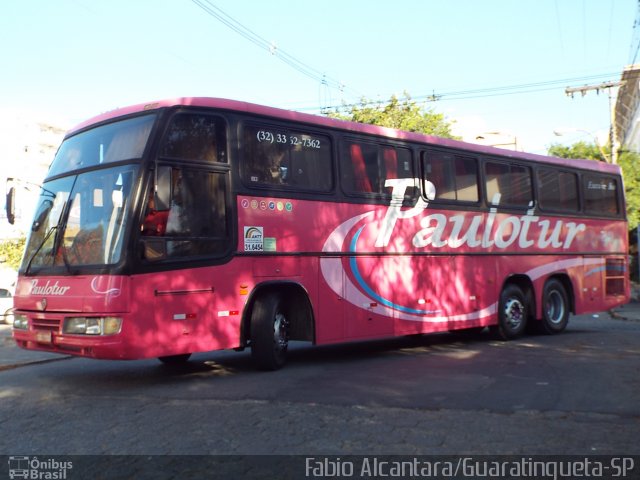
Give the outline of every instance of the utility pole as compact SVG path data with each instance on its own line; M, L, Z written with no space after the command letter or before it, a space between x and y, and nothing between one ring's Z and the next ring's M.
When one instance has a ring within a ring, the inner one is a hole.
M583 98L589 91L596 91L596 94L600 94L600 90L606 90L608 94L610 115L610 119L609 140L611 152L610 157L610 163L617 163L617 149L614 144L615 138L614 131L615 125L614 118L614 114L611 89L617 87L621 86L624 82L603 82L603 83L592 85L586 85L579 87L567 87L565 90L565 94L573 99L575 93L580 93Z

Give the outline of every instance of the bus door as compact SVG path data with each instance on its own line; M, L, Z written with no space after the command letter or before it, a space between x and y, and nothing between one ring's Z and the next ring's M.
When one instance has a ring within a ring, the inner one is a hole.
M213 313L221 309L215 304L229 279L219 274L219 269L206 267L210 264L217 264L229 253L230 237L227 209L227 172L196 166L175 164L170 166L158 166L156 187L149 194L148 206L142 228L143 255L146 261L164 265L182 264L181 268L158 273L154 281L154 308L155 322L173 337L181 337L197 332L201 334L213 333L215 338L225 338L229 332L219 332Z

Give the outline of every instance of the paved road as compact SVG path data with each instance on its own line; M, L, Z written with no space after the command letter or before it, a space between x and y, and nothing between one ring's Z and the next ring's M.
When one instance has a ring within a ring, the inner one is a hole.
M450 334L314 348L294 346L285 369L268 373L254 371L249 353L224 352L197 355L187 368L170 369L153 360L130 362L95 361L76 358L0 370L0 455L123 454L413 454L640 454L640 322L610 319L605 313L597 319L587 316L573 318L566 333L556 336L532 336L506 343L495 341L486 333L472 339Z

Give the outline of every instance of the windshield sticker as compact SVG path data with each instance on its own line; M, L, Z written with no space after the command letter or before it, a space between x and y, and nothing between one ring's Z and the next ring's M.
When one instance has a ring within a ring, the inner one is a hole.
M268 237L264 239L264 243L263 248L264 246L264 251L269 251L273 252L277 251L277 245L276 238L270 237Z
M264 242L263 227L249 226L250 227L244 226L244 251L264 251Z

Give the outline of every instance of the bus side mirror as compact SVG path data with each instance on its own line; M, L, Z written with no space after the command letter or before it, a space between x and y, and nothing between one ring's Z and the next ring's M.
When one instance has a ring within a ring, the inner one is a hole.
M155 210L167 210L170 208L171 198L171 192L172 182L171 178L172 174L172 167L163 166L156 169L156 178L154 192Z
M15 222L15 187L10 187L6 195L6 204L5 206L6 210L6 214L9 224L13 225Z

